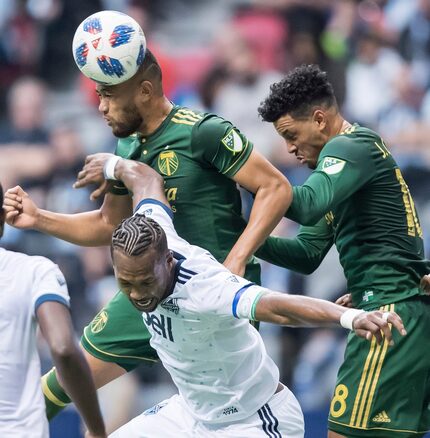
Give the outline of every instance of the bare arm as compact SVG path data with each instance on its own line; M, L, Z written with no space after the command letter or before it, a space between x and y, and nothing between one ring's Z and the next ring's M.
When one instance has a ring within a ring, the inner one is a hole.
M52 212L38 208L24 190L17 186L5 192L4 206L6 211L6 219L7 223L18 228L31 228L81 246L94 246L109 245L112 233L121 220L131 215L131 199L127 196L117 196L107 193L101 208L93 211L75 214L63 214Z
M244 274L247 261L270 234L281 219L291 204L292 198L292 189L290 184L284 176L260 154L254 150L251 154L246 162L233 178L237 183L249 191L255 194L255 197L248 224L244 231L231 250L223 264L234 273L240 275Z
M280 325L299 326L339 326L341 315L349 309L324 300L295 295L288 295L277 292L270 292L262 296L257 303L255 310L255 318L260 321L275 323ZM354 330L358 336L369 339L374 335L380 344L384 336L390 344L392 340L391 328L388 323L391 323L401 335L407 335L400 317L395 313L391 311L386 321L382 316L382 312L376 311L374 312L364 312L354 318L353 323Z
M133 210L137 207L138 203L143 199L150 198L157 200L170 208L170 206L165 195L164 188L164 180L157 172L146 164L130 160L122 159L118 161L115 167L115 177L121 180L132 194L133 202Z
M89 367L79 347L75 341L71 319L69 310L62 304L57 302L49 301L40 305L36 312L38 321L43 335L47 341L50 348L53 360L65 389L72 399L82 416L92 436L97 437L105 437L106 433L97 398L96 391Z

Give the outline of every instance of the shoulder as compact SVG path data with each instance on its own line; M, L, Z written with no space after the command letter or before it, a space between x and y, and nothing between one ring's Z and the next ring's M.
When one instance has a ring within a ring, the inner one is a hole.
M331 157L335 157L353 161L360 160L371 157L371 153L375 142L380 141L380 137L374 132L369 129L361 127L357 125L353 125L350 129L341 134L336 136L329 140L322 150L321 153L320 158Z

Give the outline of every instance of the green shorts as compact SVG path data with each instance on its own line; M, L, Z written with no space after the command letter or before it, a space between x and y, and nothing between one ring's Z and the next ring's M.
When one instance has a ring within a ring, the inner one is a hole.
M334 395L330 406L329 429L347 437L390 438L423 437L430 428L430 300L422 297L414 297L407 300L381 307L380 310L397 312L401 316L408 334L403 338L394 330L394 346L389 346L386 342L381 345L358 337L352 332L349 336L344 361L339 371Z
M81 340L83 347L93 356L104 361L110 362L114 362L128 371L130 371L143 362L156 362L158 358L156 351L149 345L150 335L143 321L142 313L137 310L123 293L118 292L115 296L95 317L89 325L85 327Z

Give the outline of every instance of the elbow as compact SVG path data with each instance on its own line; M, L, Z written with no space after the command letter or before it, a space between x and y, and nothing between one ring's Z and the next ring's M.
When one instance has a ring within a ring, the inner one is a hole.
M71 358L76 355L77 351L77 346L73 340L55 340L50 346L51 353L53 357L56 361L60 361L60 362L69 360Z

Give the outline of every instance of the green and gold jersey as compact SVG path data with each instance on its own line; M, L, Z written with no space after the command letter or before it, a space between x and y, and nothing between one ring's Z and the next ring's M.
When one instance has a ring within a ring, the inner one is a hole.
M121 157L135 160L148 164L164 177L166 195L174 213L174 225L179 235L191 243L207 249L222 263L247 225L241 213L241 198L235 182L231 179L247 160L253 148L252 143L237 129L229 122L215 115L193 111L185 107L175 106L168 116L154 133L146 137L136 134L124 139L119 140L116 152ZM252 281L260 283L260 267L253 259L248 265L245 276ZM113 191L116 195L128 194L127 190L119 185Z
M374 131L354 125L343 133L331 139L323 148L318 159L317 167L304 184L293 188L293 202L286 216L303 225L297 239L269 239L258 255L272 262L304 272L314 269L325 255L333 242L337 247L348 284L348 291L352 293L354 305L363 308L372 308L391 303L422 293L419 287L420 278L430 270L430 265L424 258L422 232L414 204L407 185L398 166L381 138ZM305 268L308 263L311 269Z

